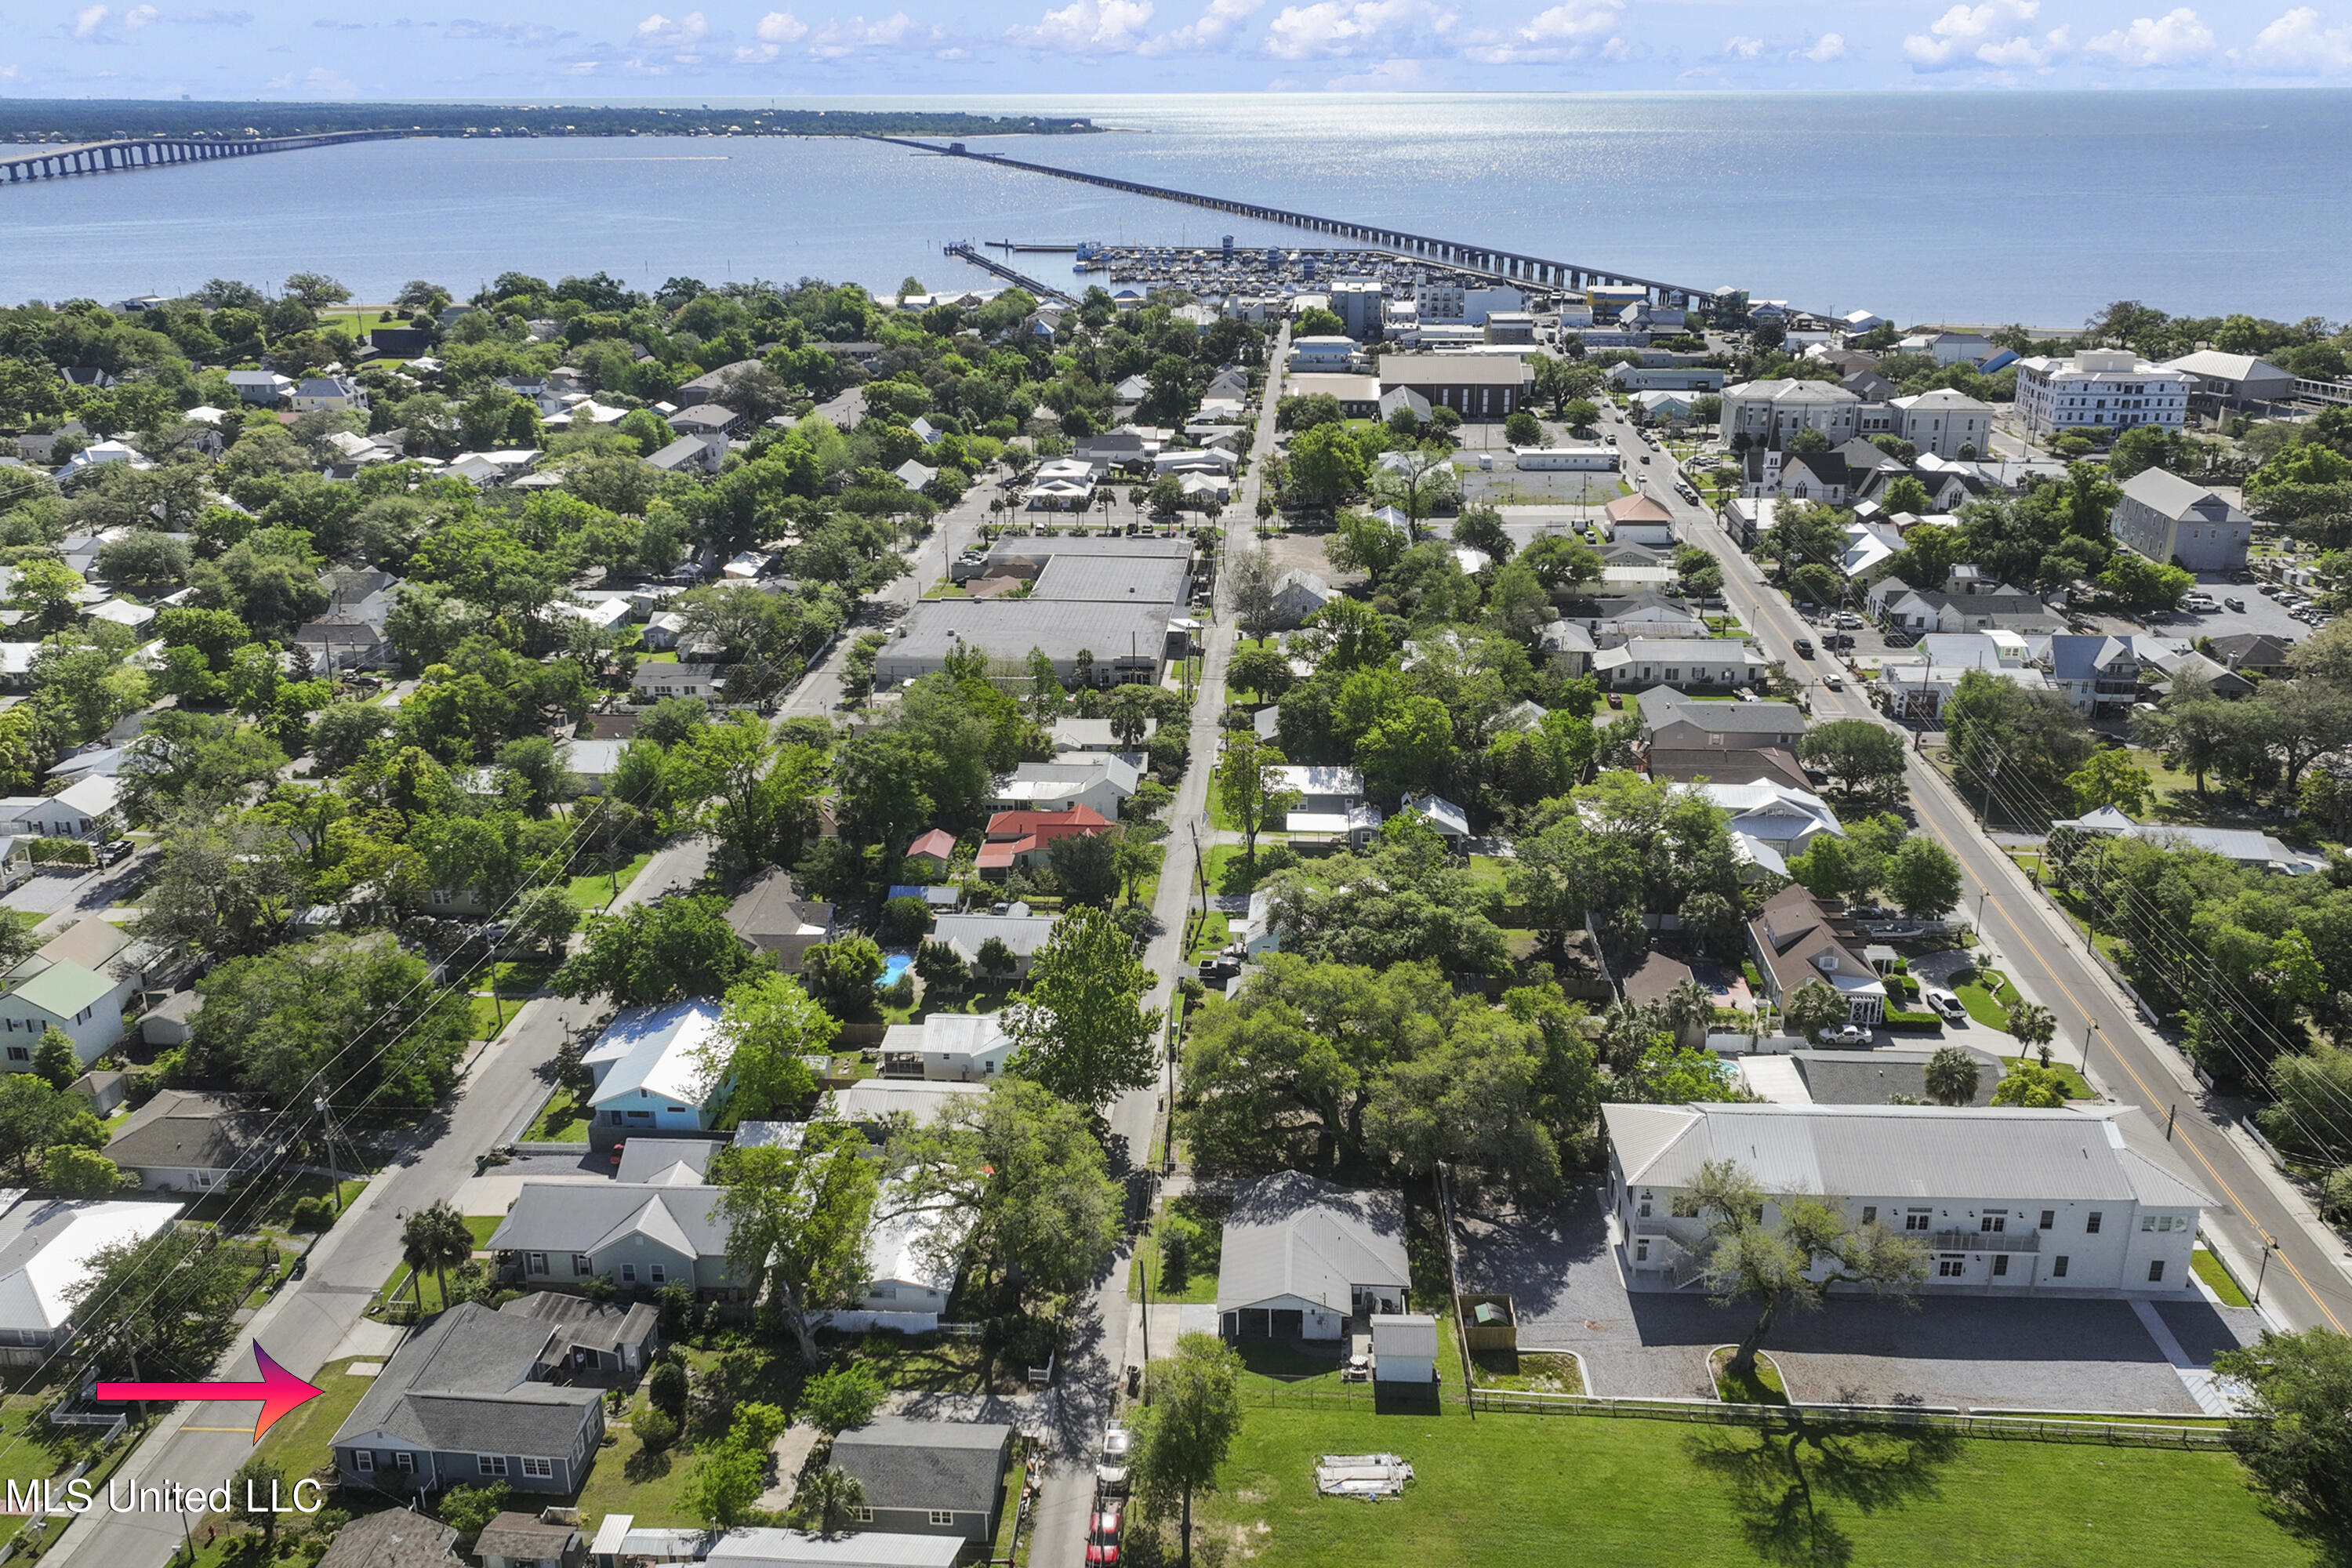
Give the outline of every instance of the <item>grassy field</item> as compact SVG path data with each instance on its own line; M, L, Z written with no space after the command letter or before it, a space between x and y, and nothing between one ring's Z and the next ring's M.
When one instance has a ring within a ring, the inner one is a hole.
M1309 1405L1251 1407L1216 1494L1199 1511L1230 1557L1291 1568L1384 1568L1388 1565L1508 1568L1540 1563L1722 1568L1805 1563L1950 1568L2130 1563L2140 1568L2208 1563L2306 1565L2314 1554L2265 1516L2229 1455L2054 1444L1949 1440L1936 1435L1799 1441L1738 1429L1643 1420L1483 1414L1473 1422L1454 1405L1435 1415L1376 1415L1370 1405ZM1418 1477L1402 1499L1375 1505L1315 1495L1312 1466L1323 1453L1398 1452Z
M608 907L620 890L625 889L651 859L651 853L641 853L612 873L600 871L572 878L567 887L567 896L573 904L583 910L601 910Z

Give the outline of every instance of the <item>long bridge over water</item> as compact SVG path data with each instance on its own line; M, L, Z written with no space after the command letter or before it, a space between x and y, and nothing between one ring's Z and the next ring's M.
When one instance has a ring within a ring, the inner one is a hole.
M1316 216L1260 204L1190 192L968 150L962 142L939 144L906 138L875 135L869 139L942 156L964 158L992 166L1015 169L1352 239L1381 249L1520 283L1574 289L1600 287L1645 289L1659 304L1712 305L1716 290L1629 275L1623 272L1403 231L1384 226Z
M128 137L101 142L53 146L0 144L0 184L203 162L358 142L402 138L413 132L397 130L375 130L227 140L185 136Z

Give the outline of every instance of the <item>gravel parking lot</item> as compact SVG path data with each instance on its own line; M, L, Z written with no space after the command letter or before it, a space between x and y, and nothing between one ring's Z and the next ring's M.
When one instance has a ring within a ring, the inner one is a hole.
M1783 1314L1766 1346L1800 1401L1886 1404L1900 1400L1963 1407L2195 1413L2199 1407L2126 1301L1929 1297L1913 1310L1893 1302L1841 1297L1818 1313ZM1572 1349L1583 1356L1594 1394L1635 1396L1704 1396L1710 1392L1705 1361L1712 1348L1739 1340L1754 1320L1746 1309L1716 1310L1696 1293L1627 1292L1609 1246L1596 1182L1572 1183L1559 1209L1464 1217L1465 1283L1473 1289L1510 1292L1518 1310L1522 1348ZM2253 1313L2219 1310L2197 1298L2166 1304L2158 1310L2190 1355L2202 1365L2216 1350L2252 1340L2260 1327Z

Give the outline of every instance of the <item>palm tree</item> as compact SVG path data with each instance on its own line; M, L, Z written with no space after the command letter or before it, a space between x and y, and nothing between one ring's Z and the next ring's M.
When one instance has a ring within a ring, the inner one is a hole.
M445 1199L407 1215L402 1230L403 1256L416 1278L429 1268L435 1274L444 1305L447 1302L446 1269L470 1260L474 1244L472 1234L461 1215ZM421 1284L417 1294L421 1303Z
M1953 1107L1966 1105L1974 1099L1979 1087L1979 1072L1975 1060L1964 1050L1957 1047L1946 1046L1934 1052L1925 1069L1925 1085L1930 1097L1939 1105Z
M802 1527L829 1532L854 1518L865 1505L865 1494L861 1481L839 1468L830 1468L807 1478L799 1486L792 1501L791 1515Z
M1712 994L1695 980L1687 979L1675 984L1662 1000L1661 1011L1664 1021L1674 1033L1678 1045L1685 1043L1687 1036L1696 1031L1702 1035L1714 1019L1715 1010Z
M2055 1036L2055 1018L2049 1009L2037 1004L2021 1002L2008 1011L2007 1024L2010 1034L2022 1044L2045 1048Z

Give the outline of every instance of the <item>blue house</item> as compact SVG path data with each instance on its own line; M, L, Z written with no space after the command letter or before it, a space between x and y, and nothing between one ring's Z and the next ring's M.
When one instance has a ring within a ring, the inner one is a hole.
M591 1071L592 1147L604 1150L631 1136L678 1136L708 1132L726 1086L715 1080L703 1056L720 1019L719 1003L707 998L634 1007L622 1011L582 1059Z

